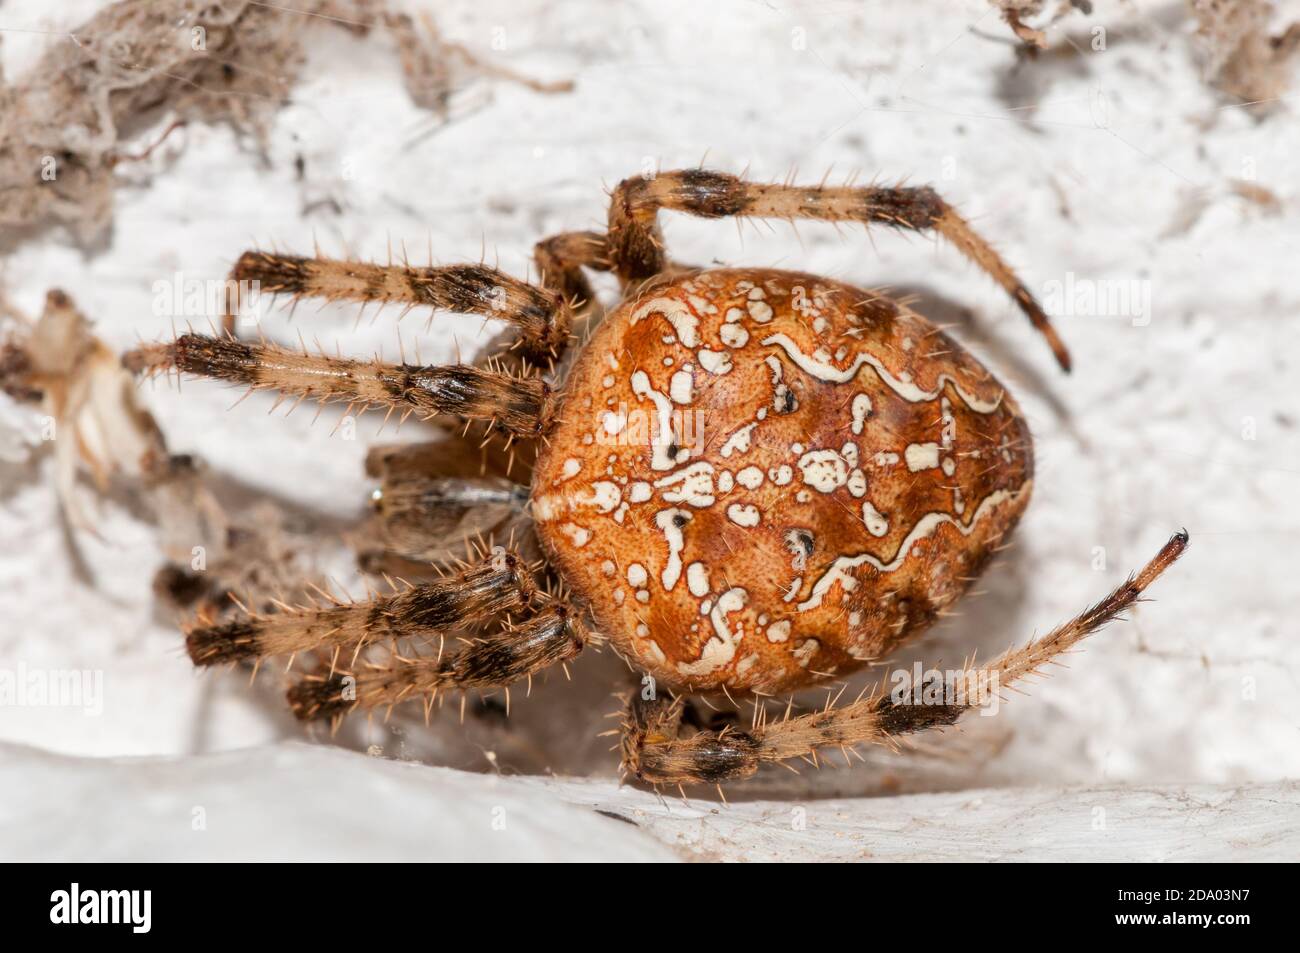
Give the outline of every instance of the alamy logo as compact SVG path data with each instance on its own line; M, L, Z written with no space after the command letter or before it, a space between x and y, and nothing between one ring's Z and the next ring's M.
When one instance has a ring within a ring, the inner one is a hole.
M0 668L0 707L66 707L81 708L84 714L97 717L103 713L103 670L71 670L30 668L20 660L16 669Z
M1043 305L1052 317L1078 317L1129 318L1133 327L1146 327L1151 323L1152 315L1151 281L1144 279L1091 279L1077 278L1073 272L1067 272L1063 281L1054 279L1045 283L1043 290Z
M997 714L1000 701L1000 681L998 671L973 668L950 670L925 669L918 660L910 673L907 669L896 670L890 677L893 687L889 696L895 705L976 707L982 716L989 716Z
M151 926L151 890L81 890L79 884L74 882L69 890L59 890L52 893L50 919L53 924L130 924L134 933L149 933Z

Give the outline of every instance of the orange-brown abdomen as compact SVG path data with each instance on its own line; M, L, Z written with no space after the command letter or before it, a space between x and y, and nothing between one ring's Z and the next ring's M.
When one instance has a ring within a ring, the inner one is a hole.
M559 419L535 470L531 502L540 537L567 584L590 606L597 626L646 672L673 688L784 691L885 655L959 596L1022 513L1031 489L1032 450L1028 426L1005 389L961 347L918 315L878 294L805 274L749 269L706 271L656 284L612 312L588 343L568 377Z

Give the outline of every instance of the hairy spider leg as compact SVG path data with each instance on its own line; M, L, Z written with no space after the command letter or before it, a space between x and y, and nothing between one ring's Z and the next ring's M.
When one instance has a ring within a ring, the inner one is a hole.
M1009 650L987 664L966 670L969 677L955 681L955 696L943 704L899 704L880 684L848 705L758 724L751 730L703 731L682 739L678 734L682 708L681 699L631 697L625 714L622 746L624 770L652 784L714 783L751 777L762 764L810 755L824 747L848 748L860 743L893 744L903 735L951 725L972 708L987 703L988 699L974 697L970 686L995 686L994 692L1035 672L1119 616L1138 601L1145 589L1184 552L1189 541L1185 530L1172 537L1150 562L1102 600L1043 637L1021 648Z
M624 284L641 282L663 271L668 263L658 219L660 209L683 212L707 218L747 217L878 223L915 231L932 230L942 235L992 278L1013 298L1047 342L1060 366L1068 372L1072 363L1068 352L1041 306L1001 256L931 187L815 186L752 183L728 174L699 169L673 171L625 179L612 194L607 239L615 270Z
M326 300L389 303L502 319L518 328L525 357L540 362L558 358L567 347L572 323L571 307L563 294L521 280L484 265L416 266L372 263L251 251L244 253L231 270L230 279L238 287L255 283L260 294L285 294L298 298L322 298Z
M127 368L137 372L156 372L170 369L244 385L255 390L278 390L283 396L329 403L341 402L364 409L376 407L428 417L446 413L491 422L495 430L517 437L537 437L547 430L552 420L554 398L550 386L539 377L517 375L465 365L415 365L355 360L310 353L265 342L245 342L230 338L183 334L170 344L146 344L123 357Z
M530 606L538 594L528 566L512 551L502 550L447 577L362 601L346 602L331 598L329 606L281 606L281 610L273 613L242 612L239 617L217 624L196 623L185 630L188 655L197 667L346 647L358 650L366 644L413 636L429 636L465 628Z
M352 671L309 674L288 690L288 703L299 720L336 720L354 710L371 710L421 698L428 707L441 690L504 688L549 667L576 657L593 637L582 622L580 612L554 600L531 616L517 623L505 623L497 632L466 641L462 648L454 653L423 655L394 655L384 662L362 664Z

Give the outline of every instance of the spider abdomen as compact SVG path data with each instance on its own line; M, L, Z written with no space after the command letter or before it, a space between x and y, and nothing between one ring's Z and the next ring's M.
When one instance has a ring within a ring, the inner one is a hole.
M559 571L616 646L656 679L676 688L782 691L881 657L931 621L963 592L1026 507L1032 484L1032 448L1028 428L1013 399L980 363L921 316L879 294L806 274L748 269L705 271L655 284L613 311L585 346L565 384L559 418L535 470L531 503L540 536Z

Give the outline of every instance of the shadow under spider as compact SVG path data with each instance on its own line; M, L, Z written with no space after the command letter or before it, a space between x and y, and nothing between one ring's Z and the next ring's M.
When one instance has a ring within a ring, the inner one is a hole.
M1044 402L1070 435L1082 444L1083 438L1073 425L1073 414L1062 395L1062 386L1069 381L1052 367L1049 372L1042 371L1026 357L1022 340L1011 340L993 330L994 326L987 320L979 320L975 311L966 304L938 293L929 287L904 284L890 287L891 297L908 301L913 310L946 331L955 331L952 336L978 356L988 355L990 368L1017 398L1031 392ZM1087 368L1080 368L1074 373L1087 373Z

